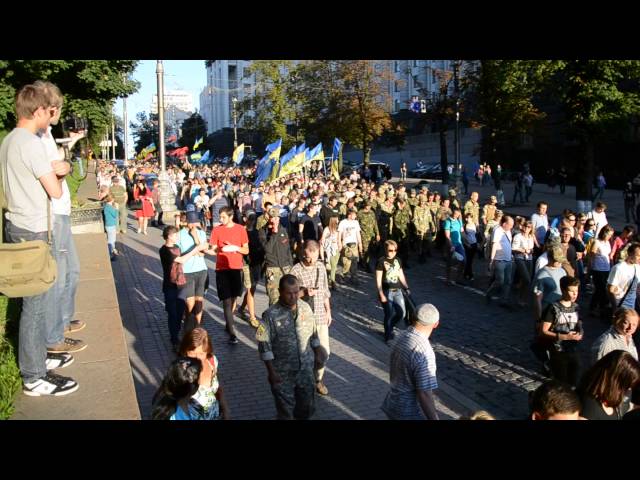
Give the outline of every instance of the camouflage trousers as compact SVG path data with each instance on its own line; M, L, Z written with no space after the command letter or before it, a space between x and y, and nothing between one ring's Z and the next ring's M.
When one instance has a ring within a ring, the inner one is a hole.
M363 235L362 237L363 251L363 261L364 265L369 265L372 257L376 258L376 250L378 246L374 235L367 238Z
M433 239L435 236L435 232L430 232L420 233L416 232L416 240L415 244L417 249L417 252L422 259L425 254L431 255L431 251Z
M356 278L358 257L359 257L358 248L357 244L345 244L343 248L343 276L349 276L354 279Z
M282 379L282 383L270 387L275 401L278 420L307 420L312 416L315 410L315 381L313 369L310 368L301 370L282 373L278 372Z
M273 305L278 302L279 298L279 283L281 278L286 274L290 272L291 268L290 266L286 266L281 269L280 267L267 267L265 273L265 281L266 291L269 298L269 306Z

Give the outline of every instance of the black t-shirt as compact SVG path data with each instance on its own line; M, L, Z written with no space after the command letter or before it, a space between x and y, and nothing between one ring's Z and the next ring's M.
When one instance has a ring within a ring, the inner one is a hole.
M567 334L573 331L578 332L583 332L582 322L579 319L579 305L575 303L568 307L564 306L559 302L555 302L546 309L543 315L543 322L547 322L551 323L550 331L554 333L563 334ZM555 341L556 351L571 353L576 351L579 341L571 340L563 340L561 341Z
M319 216L310 217L309 215L305 214L300 221L304 225L302 235L302 239L306 241L309 240L314 240L318 241L320 237L320 230L319 223L321 226L321 221Z
M164 245L159 249L160 257L163 269L163 279L162 288L163 292L167 291L168 289L175 288L177 289L177 285L170 281L170 275L172 264L174 263L174 259L178 256L171 252L171 248Z
M583 395L581 400L582 404L581 416L589 420L620 420L619 409L615 409L612 415L607 415L599 401L598 401L589 395Z
M625 420L640 420L640 409L634 409L625 414L622 419Z
M385 257L381 257L378 261L376 267L376 271L383 271L382 280L382 287L384 290L389 289L395 289L402 288L402 284L400 283L399 276L401 269L402 269L401 262L398 258L389 259Z

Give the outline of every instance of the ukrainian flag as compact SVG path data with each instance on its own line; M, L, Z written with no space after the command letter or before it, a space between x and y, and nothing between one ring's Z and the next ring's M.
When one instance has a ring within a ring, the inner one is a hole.
M203 137L199 137L201 138L197 139L194 145L192 150L195 151L203 142Z
M282 143L282 138L273 143L268 145L265 150L269 153L269 158L272 159L278 160L280 156Z
M306 163L311 162L317 160L323 161L324 159L324 155L321 141L316 147L309 151L306 159Z
M156 146L154 142L153 142L145 148L146 153L150 153L156 150Z
M232 158L235 165L239 165L241 162L244 156L244 150L245 146L244 143L243 143L236 148L233 153Z

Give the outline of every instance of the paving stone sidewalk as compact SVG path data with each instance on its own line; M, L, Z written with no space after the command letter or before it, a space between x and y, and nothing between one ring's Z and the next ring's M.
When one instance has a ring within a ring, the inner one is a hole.
M332 351L325 376L325 382L330 392L326 397L317 396L317 409L314 419L386 419L379 407L388 391L388 366L389 349L382 341L382 309L360 288L344 287L340 293L334 295L332 303L334 322L330 330ZM134 220L130 214L128 235L118 237L120 256L112 265L140 410L143 419L149 418L152 397L168 365L174 357L170 345L161 287L162 270L157 251L162 244L160 228L149 228L149 236L137 234L132 227ZM234 419L273 419L275 415L274 402L268 385L265 367L258 354L253 328L244 321L237 318L239 345L227 345L221 306L217 298L214 280L206 296L203 324L211 335L215 352L219 359L221 381ZM443 381L437 394L438 398L437 406L442 419L453 419L481 407ZM256 294L256 311L260 314L266 309L268 300L262 283ZM363 287L373 281L370 275L361 274ZM208 260L212 279L214 264Z

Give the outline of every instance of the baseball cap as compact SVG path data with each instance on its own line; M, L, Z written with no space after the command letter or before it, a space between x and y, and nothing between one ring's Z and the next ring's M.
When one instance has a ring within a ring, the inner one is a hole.
M192 224L196 224L200 223L200 218L198 212L194 211L187 211L186 218L187 216L187 223Z
M567 261L564 251L561 246L554 244L548 251L549 263L554 262L563 263Z
M420 305L416 307L416 314L415 318L416 322L422 325L429 326L433 325L439 322L439 312L435 306L429 303L425 303Z
M456 191L452 189L451 188L448 192L449 196L456 196Z

